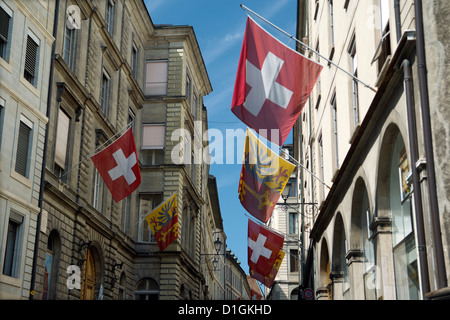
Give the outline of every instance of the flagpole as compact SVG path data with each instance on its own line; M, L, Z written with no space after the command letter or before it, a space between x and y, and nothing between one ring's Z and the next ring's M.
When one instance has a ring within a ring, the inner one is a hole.
M240 4L240 6L243 10L248 12L256 16L276 29L289 37L293 40L300 44L310 51L314 53L325 60L330 64L334 66L345 73L356 81L362 84L364 87L368 88L377 94L377 90L373 88L369 85L365 83L361 80L347 71L336 64L329 59L325 57L315 50L313 49L285 31L274 24L253 11L242 4Z

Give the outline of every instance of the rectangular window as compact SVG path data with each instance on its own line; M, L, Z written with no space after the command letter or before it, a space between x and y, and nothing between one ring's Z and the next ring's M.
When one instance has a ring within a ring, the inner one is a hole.
M359 123L359 101L358 86L358 82L354 79L358 77L358 60L356 52L356 40L354 35L349 48L349 52L351 63L351 67L352 73L355 78L353 78L352 83L353 104L354 122L355 128Z
M162 203L163 199L162 194L140 194L139 211L139 219L140 223L139 226L138 241L143 242L155 242L155 239L151 230L145 218L149 214L160 204Z
M296 249L292 249L289 251L290 255L290 272L297 272L299 271L298 264L298 250Z
M106 15L105 20L108 32L112 35L113 34L114 18L114 2L111 0L107 0Z
M20 261L20 256L18 251L20 250L20 227L23 222L23 217L11 210L8 226L6 243L4 261L3 270L3 274L13 277L18 278L19 274L18 266Z
M70 120L69 116L61 109L59 109L58 117L57 132L56 136L55 153L55 165L59 166L63 172L66 168L66 160L68 141L69 132Z
M2 141L3 128L4 114L5 113L4 106L4 100L0 98L0 149L1 151Z
M333 0L328 0L329 2L329 11L330 17L329 15L330 23L330 44L332 48L335 46L334 27L334 15Z
M132 73L135 79L137 77L138 59L138 50L135 44L133 42L132 48L131 59L131 63Z
M104 71L103 73L101 87L101 95L100 100L101 108L103 112L106 116L108 116L109 106L110 86L110 76Z
M318 140L319 150L320 172L320 175L321 181L324 181L324 157L323 140L322 135L320 135ZM323 183L320 183L321 186L322 200L325 200L325 187Z
M12 11L2 3L0 3L0 57L6 61L9 61L9 49L11 45L10 36L11 38Z
M167 95L168 66L168 61L146 61L146 74L145 91L145 95Z
M102 211L103 193L104 187L104 183L101 177L99 171L94 168L95 171L94 176L94 182L93 203L93 207L99 211Z
M333 124L334 134L335 154L335 163L336 169L339 168L339 161L338 150L339 152L338 145L338 132L337 113L337 108L336 97L336 93L335 93L332 98L331 103L333 115Z
M29 34L27 37L26 51L25 58L24 74L24 78L34 86L36 86L37 68L37 64L39 45L38 41L33 37Z
M15 171L20 174L27 178L29 174L30 158L31 149L32 133L32 124L29 120L22 116L20 121L18 139L16 154L16 158Z
M165 124L144 124L142 134L142 157L144 165L151 165L162 164L164 161L165 134Z
M298 213L296 212L289 212L289 234L299 234L298 225Z
M74 69L74 62L76 37L76 29L69 29L66 25L65 32L64 49L63 56L64 60L69 67L73 72Z

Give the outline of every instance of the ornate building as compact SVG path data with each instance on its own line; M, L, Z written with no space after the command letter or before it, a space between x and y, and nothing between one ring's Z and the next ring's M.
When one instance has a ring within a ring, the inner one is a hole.
M2 28L5 11L15 29L26 16L30 41L38 42L40 63L31 86L22 81L32 92L26 95L17 92L14 99L9 98L18 84L5 84L3 75L9 70L22 70L29 50L25 50L25 40L19 41L12 37L12 47L22 44L22 50L9 50L10 42L4 46L10 54L9 62L2 57L1 118L1 174L15 174L8 164L16 162L5 158L5 154L16 154L17 146L9 145L27 132L33 145L25 170L29 178L36 173L26 189L20 180L15 191L1 179L1 216L4 221L10 220L20 235L21 259L12 261L17 278L1 275L1 292L9 292L5 297L28 297L30 288L35 299L211 299L207 284L217 284L218 295L224 289L217 278L207 276L202 266L202 255L212 253L217 235L225 240L218 203L208 189L209 165L202 159L205 146L202 135L207 125L207 114L202 100L212 89L193 28L189 26L154 25L143 2L122 0L38 1L30 8L17 1L1 1ZM141 187L125 199L116 204L89 157L120 133L129 125L133 128L142 179ZM144 218L152 209L176 192L178 197L179 237L166 250L160 251ZM15 232L7 231L8 223L2 224L1 234L2 266L10 263L7 242ZM45 163L42 207L38 206L41 162ZM50 20L37 23L31 12L36 10L46 10L41 16ZM50 69L51 43L54 47L54 58ZM52 29L54 20L54 37L42 24ZM3 199L12 195L17 200L10 202ZM16 117L22 109L26 120ZM33 244L36 238L38 245L33 254ZM48 111L46 103L47 93L49 97ZM42 98L34 102L36 94ZM14 221L22 217L21 224ZM6 138L13 131L14 137Z
M53 12L49 11L51 5L46 1L1 1L0 0L0 269L0 299L28 299L33 271L33 255L35 247L35 236L39 229L37 222L40 210L42 185L41 174L43 167L45 143L44 143L49 119L48 104L49 71L51 66L53 35Z
M450 197L448 187L447 152L449 115L444 111L449 102L446 92L449 82L445 67L449 62L444 53L450 44L448 35L440 31L448 24L448 7L445 1L400 1L396 0L356 1L317 0L313 1L299 1L299 38L305 39L309 46L321 54L322 58L305 50L306 54L326 65L324 57L348 71L350 76L338 70L331 64L325 67L311 97L302 119L299 143L302 163L318 177L305 173L301 183L304 189L302 202L318 203L319 209L313 217L309 249L302 283L304 287L314 288L317 299L417 299L442 297L447 292L450 267L448 252L450 234L448 204Z

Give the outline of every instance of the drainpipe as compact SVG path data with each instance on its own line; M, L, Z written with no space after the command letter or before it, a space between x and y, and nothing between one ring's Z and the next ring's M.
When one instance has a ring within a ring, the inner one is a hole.
M36 277L37 259L38 257L39 243L43 206L43 200L45 184L45 175L47 154L48 138L51 105L53 84L54 66L55 56L56 38L58 27L58 21L60 0L56 0L55 5L55 10L53 30L52 34L55 40L53 41L51 51L50 72L49 76L46 114L47 120L43 150L40 184L38 206L40 209L37 219L36 232L35 238L33 259L31 275L31 279L29 299L33 301L35 285Z
M426 159L427 163L427 178L429 193L430 211L433 234L433 238L437 270L436 274L437 278L437 290L447 286L446 270L443 249L438 203L436 186L435 167L434 163L433 146L430 112L430 107L428 85L426 65L426 61L425 44L423 22L423 13L422 0L415 0L414 6L415 8L416 34L416 39L417 59L420 97L421 101L422 121Z
M394 5L395 21L396 31L397 42L398 44L401 39L402 35L401 24L401 19L400 4L400 0L394 0Z
M413 197L416 219L417 239L417 243L419 258L422 297L424 298L426 293L430 292L429 272L428 267L425 236L422 199L419 173L416 165L418 158L417 135L416 118L414 104L414 92L411 65L408 60L404 60L402 64L404 75L404 84L406 99L409 143L410 147L410 160L412 167L413 191L414 189Z

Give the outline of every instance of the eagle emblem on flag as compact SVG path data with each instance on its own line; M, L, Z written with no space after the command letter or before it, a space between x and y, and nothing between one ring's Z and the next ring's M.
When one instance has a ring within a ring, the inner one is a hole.
M271 150L248 129L247 130L242 168L239 186L239 195L240 201L244 208L257 219L265 223L269 220L273 210L293 171L295 166Z
M170 197L170 198L155 209L149 214L145 218L149 225L161 251L162 251L176 239L178 238L178 217L177 202L176 193Z

